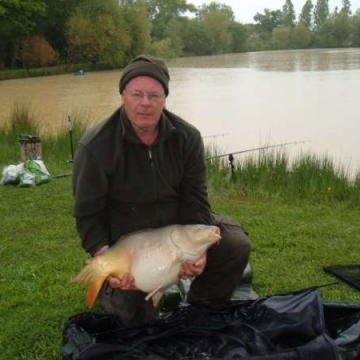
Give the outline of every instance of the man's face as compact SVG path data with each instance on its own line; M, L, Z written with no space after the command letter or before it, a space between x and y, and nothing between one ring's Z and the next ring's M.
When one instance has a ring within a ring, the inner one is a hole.
M128 117L135 131L148 132L155 130L157 126L166 101L164 89L160 82L151 77L145 76L138 76L140 77L133 78L126 86L121 96L123 106Z

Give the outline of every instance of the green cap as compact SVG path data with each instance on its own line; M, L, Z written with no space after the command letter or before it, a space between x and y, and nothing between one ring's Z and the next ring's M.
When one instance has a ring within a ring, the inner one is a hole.
M164 88L166 96L169 94L169 84L170 78L167 66L165 64L161 59L147 54L143 54L134 58L124 69L119 84L119 90L121 95L123 91L128 82L134 78L140 76L148 76L153 78L157 80L161 83Z

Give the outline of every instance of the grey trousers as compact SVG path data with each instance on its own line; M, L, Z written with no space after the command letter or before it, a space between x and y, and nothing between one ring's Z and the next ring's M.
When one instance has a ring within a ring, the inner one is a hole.
M203 273L192 281L189 292L187 296L187 301L192 304L199 307L220 307L225 305L230 299L235 289L236 285L240 283L244 271L249 261L251 246L247 231L233 219L225 216L218 215L213 213L213 224L220 227L222 237L219 244L214 244L207 252L207 263ZM156 319L158 311L153 306L151 301L145 301L146 294L140 291L127 291L118 289L114 289L106 282L100 292L98 299L101 305L107 313L118 315L125 326L133 326L142 324Z

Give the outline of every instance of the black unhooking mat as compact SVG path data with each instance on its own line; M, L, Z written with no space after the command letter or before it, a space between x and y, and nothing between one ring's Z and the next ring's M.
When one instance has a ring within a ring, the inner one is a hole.
M359 290L360 290L360 265L334 265L330 266L327 266L323 267L324 271L329 273L335 276L353 286Z
M360 304L324 303L318 288L312 288L299 291L236 303L221 309L197 309L191 306L179 306L175 312L148 325L140 327L122 328L116 316L88 312L78 314L69 318L63 332L63 345L61 349L65 359L87 360L94 359L119 360L141 360L210 359L293 360L353 360L360 359Z

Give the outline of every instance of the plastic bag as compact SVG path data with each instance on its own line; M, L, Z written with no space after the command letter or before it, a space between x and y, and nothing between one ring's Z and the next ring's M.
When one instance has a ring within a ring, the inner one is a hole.
M49 182L52 179L42 160L26 160L24 164L24 169L20 176L20 181L19 186L23 187L34 186Z
M36 186L45 183L50 182L51 178L50 174L46 168L44 162L40 159L35 160L27 160L23 162L16 165L9 165L4 167L2 174L2 178L0 184L6 185L11 184L19 184L20 187L25 187Z
M2 172L2 178L0 182L0 184L6 185L9 184L17 184L19 183L20 175L23 171L24 169L24 163L22 163L15 165L11 165L5 166Z

